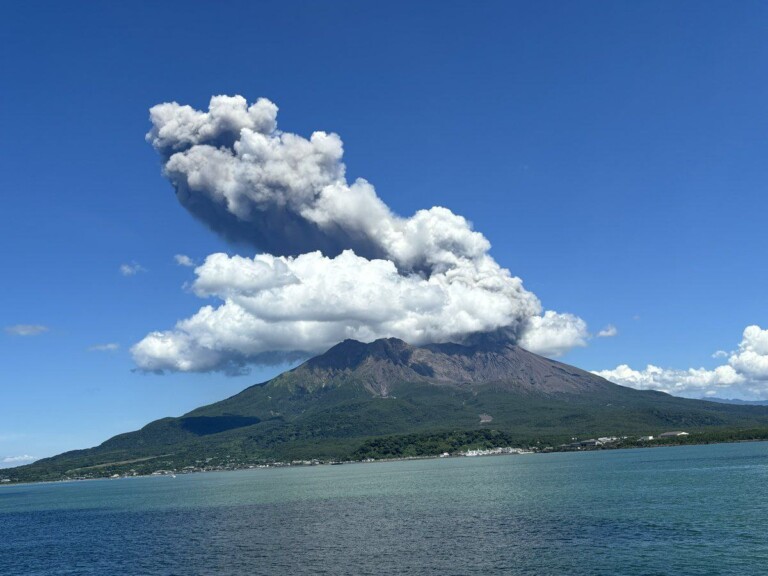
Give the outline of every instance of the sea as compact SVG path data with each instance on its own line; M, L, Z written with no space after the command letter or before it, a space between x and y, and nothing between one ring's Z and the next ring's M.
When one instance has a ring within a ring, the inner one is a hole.
M768 442L563 453L454 458L278 468L103 480L0 486L0 575L319 575L644 575L768 575Z

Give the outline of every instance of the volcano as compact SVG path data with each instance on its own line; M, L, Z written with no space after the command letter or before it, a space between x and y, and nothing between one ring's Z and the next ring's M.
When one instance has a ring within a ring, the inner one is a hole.
M367 448L386 439L400 446L403 454L437 451L478 438L487 444L497 434L498 442L542 445L576 437L655 434L668 430L703 431L768 427L768 407L733 405L680 398L656 391L641 391L617 385L589 372L529 352L506 340L482 336L469 343L414 346L393 337L368 343L348 340L265 383L256 384L225 400L192 411L180 417L157 420L139 430L114 437L94 448L69 452L8 471L11 478L44 479L89 475L98 476L133 470L196 468L212 461L224 465L304 459L334 460L365 457Z

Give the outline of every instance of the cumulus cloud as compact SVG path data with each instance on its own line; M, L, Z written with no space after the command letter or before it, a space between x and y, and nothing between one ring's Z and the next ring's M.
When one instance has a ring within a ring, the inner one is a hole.
M762 330L758 325L753 325L746 328L743 333L743 337L737 350L730 357L728 361L729 365L752 380L764 382L768 381L768 330Z
M11 335L20 336L33 336L41 334L48 331L50 329L43 325L18 324L16 325L8 326L4 328L5 332Z
M425 277L417 274L401 275L390 260L367 260L350 250L331 258L315 252L293 257L277 257L265 254L250 258L213 253L197 270L192 289L199 297L214 297L224 302L219 307L206 306L190 318L179 322L174 330L150 334L133 348L134 359L145 369L194 371L215 369L229 362L243 362L266 351L290 353L321 351L346 338L368 341L382 337L395 336L416 344L441 341L461 340L465 335L514 325L524 319L536 320L541 309L536 297L522 288L522 282L489 261L487 271L470 265ZM545 352L561 353L573 338L571 333L559 334L559 315L547 311L544 323L526 324L526 335L531 334L530 347L550 346ZM580 330L583 338L583 321L564 314Z
M563 314L550 311L546 311L543 316L531 316L527 321L519 342L522 347L550 357L558 357L575 347L582 347L587 345L587 340L589 336L586 323L579 317L567 313Z
M180 254L175 254L174 258L177 264L177 265L185 267L194 267L195 263L192 258L186 255Z
M640 370L632 369L626 363L611 370L603 370L593 372L615 383L640 389L658 390L677 395L698 397L705 396L715 396L764 398L768 397L768 330L764 330L755 324L744 330L738 349L730 354L719 351L714 356L718 358L728 357L728 362L713 369L697 368L682 369L666 368L650 365Z
M618 329L614 326L610 324L598 332L596 336L600 338L615 337L618 333Z
M119 344L115 343L106 343L104 344L100 344L92 346L87 349L90 351L100 351L111 352L115 351L119 349Z
M119 268L120 273L124 276L133 276L141 272L146 272L146 268L135 262L128 264L126 263L121 265Z
M719 387L729 388L736 384L745 383L745 378L728 365L720 366L712 370L701 368L696 369L692 368L686 370L661 368L650 364L641 370L635 370L623 363L612 370L595 371L595 373L613 382L638 389L663 391L675 395L699 395Z
M533 351L555 356L587 342L586 324L576 316L544 310L535 295L525 290L521 280L497 264L489 254L490 242L464 218L441 206L419 211L407 218L394 214L365 179L346 181L342 141L336 133L316 132L307 138L277 130L277 107L264 98L249 106L243 97L213 96L207 112L174 103L161 104L150 109L152 128L146 137L163 159L165 173L184 208L226 239L265 252L252 258L212 254L197 268L192 290L200 297L219 300L218 306L208 305L170 330L151 332L131 350L141 369L195 371L226 369L272 358L319 352L348 337L365 341L394 335L412 343L460 341L472 333L501 330Z

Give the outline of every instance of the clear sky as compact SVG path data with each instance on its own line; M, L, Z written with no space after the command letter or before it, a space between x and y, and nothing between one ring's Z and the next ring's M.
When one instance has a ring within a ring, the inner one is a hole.
M665 389L689 396L768 398L768 267L765 263L768 166L768 6L763 2L440 2L430 2L17 2L5 6L0 25L0 263L2 270L0 321L0 467L96 444L116 434L230 395L285 368L251 365L249 374L165 370L164 375L145 370L130 349L153 331L169 330L207 304L217 307L222 299L194 293L195 267L179 265L174 256L185 255L197 266L217 252L254 258L257 248L226 243L180 205L162 172L162 159L146 140L151 106L172 101L205 111L213 94L243 95L250 104L263 96L279 106L279 129L308 139L315 130L337 133L343 139L347 181L365 178L394 213L409 218L415 211L441 205L466 218L491 242L490 257L524 282L546 309L574 315L584 321L583 345L568 350L560 359L635 386Z

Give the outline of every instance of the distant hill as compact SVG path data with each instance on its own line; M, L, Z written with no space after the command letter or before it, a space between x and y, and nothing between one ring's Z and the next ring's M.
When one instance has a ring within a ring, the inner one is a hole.
M265 383L252 386L234 396L178 417L157 420L137 431L118 435L91 449L73 451L3 472L13 479L51 479L80 476L101 476L133 470L141 473L153 470L311 459L328 460L377 456L433 453L473 444L540 445L599 435L656 434L669 430L701 431L768 427L768 407L725 404L679 398L655 391L641 391L616 385L592 373L533 354L508 342L482 337L470 345L442 344L417 347L397 339L381 339L369 344L348 340Z
M768 406L768 400L762 400L750 401L738 399L729 399L714 397L710 397L705 399L707 400L718 403L739 405L760 406Z

